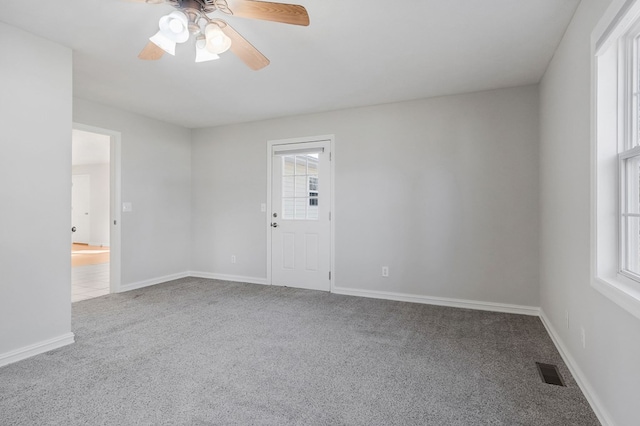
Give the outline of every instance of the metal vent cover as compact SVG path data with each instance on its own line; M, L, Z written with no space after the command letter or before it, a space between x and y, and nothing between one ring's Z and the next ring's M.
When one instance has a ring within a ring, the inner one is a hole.
M560 374L556 365L537 362L536 361L536 365L541 378L544 383L560 386L566 386Z

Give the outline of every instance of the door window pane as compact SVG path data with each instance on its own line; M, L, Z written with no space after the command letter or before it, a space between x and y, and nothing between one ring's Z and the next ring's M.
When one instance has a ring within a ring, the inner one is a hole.
M282 194L284 198L294 197L295 195L295 177L291 176L284 176L282 179L283 186L282 190Z
M308 207L307 212L307 218L317 220L318 218L318 198L310 198Z
M283 219L292 220L318 220L319 192L319 184L318 171L319 153L311 154L283 156L282 161L283 172L282 179L282 209Z
M315 153L317 154L312 154L308 155L307 162L307 174L310 175L317 175L318 173L318 168L319 154Z
M306 197L308 196L307 191L308 193L308 189L307 176L305 175L303 176L296 176L295 179L295 197L299 198Z
M296 198L295 201L295 219L298 220L302 220L306 219L306 200L301 198Z
M295 174L298 176L303 176L307 174L306 172L307 164L306 155L297 155L299 156L295 156L295 163L296 165L295 170Z
M283 175L286 176L290 175L294 175L295 171L294 162L295 157L291 156L285 156L287 157L283 157Z
M309 176L308 179L308 188L310 192L317 192L318 190L318 180L317 176Z
M283 208L282 212L284 220L285 219L293 219L294 217L294 198L283 198L282 203L283 201Z

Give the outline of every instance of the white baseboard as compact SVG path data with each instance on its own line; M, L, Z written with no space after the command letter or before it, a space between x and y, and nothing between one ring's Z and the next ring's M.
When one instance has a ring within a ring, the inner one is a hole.
M331 291L337 294L390 300L442 306L508 313L527 315L534 316L538 316L540 311L538 307L479 301L437 297L390 292L369 290L364 290L349 288L334 287Z
M40 342L0 355L0 367L37 355L65 346L75 342L74 334L70 332L60 336Z
M334 287L331 292L337 294L364 297L407 302L436 305L489 311L539 316L540 309L536 307L488 302L445 298L379 291L366 290L338 287ZM226 281L267 285L267 279L263 278L230 275L197 271L190 271L189 276L200 278L214 279Z
M154 278L142 281L121 285L119 289L115 292L120 293L125 292L142 288L162 283L173 280L184 278L191 275L187 272L178 273Z
M123 285L121 285L117 293L121 293L146 287L162 283L173 280L189 277L213 279L254 284L266 284L266 278L262 278L230 275L195 271L188 271L150 279Z
M541 308L540 313L540 317L543 324L551 338L561 356L588 402L603 426L612 426L615 424L610 415L600 400L584 374L561 339L560 336L543 310Z
M256 284L267 285L267 279L263 278L243 276L229 275L225 274L213 273L197 271L190 271L189 276L197 278L215 279L218 280L235 282Z
M332 287L331 292L337 294L364 297L407 302L463 308L499 312L538 316L541 308L528 306L468 300L436 297L389 292L337 287ZM262 278L231 275L197 271L190 271L189 276L200 278L215 279L219 280L246 283L267 285L267 278Z

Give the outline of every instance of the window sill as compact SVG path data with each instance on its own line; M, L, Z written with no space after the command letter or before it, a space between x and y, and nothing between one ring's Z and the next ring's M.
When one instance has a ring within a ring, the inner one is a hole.
M592 286L606 297L639 319L640 319L640 284L621 275L617 274L616 276L606 277L595 277L592 281Z

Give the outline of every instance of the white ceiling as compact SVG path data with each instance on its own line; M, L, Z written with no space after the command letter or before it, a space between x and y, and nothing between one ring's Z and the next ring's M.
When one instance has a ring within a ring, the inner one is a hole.
M124 0L35 0L31 1L1 0L0 20L57 42L73 49L74 96L117 107L192 128L242 122L405 100L538 83L580 0L291 0L308 8L311 24L307 27L221 16L271 60L271 65L260 71L252 71L230 52L223 54L220 60L195 64L192 42L178 45L176 56L165 55L160 61L140 61L136 56L157 29L158 19L173 10L172 6L128 2Z
M110 137L105 135L99 134L73 129L72 134L72 165L108 164L110 160Z

